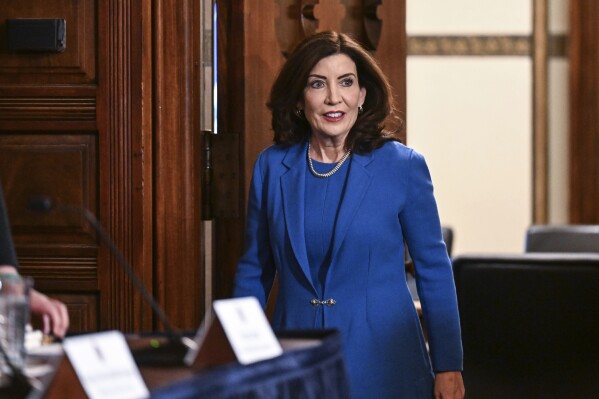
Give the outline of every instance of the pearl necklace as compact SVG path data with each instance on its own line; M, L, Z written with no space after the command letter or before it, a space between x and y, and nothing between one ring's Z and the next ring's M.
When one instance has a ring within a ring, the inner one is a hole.
M318 173L314 168L312 159L310 156L310 152L311 146L309 142L308 144L307 156L308 160L309 168L312 174L316 177L323 178L327 178L331 176L338 171L343 164L349 157L351 154L351 150L347 151L333 169L326 173Z

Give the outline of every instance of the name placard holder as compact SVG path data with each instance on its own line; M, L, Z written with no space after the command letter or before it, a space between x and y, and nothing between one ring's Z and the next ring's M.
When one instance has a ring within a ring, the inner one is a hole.
M189 352L185 358L185 363L196 368L203 368L237 361L244 365L276 357L282 354L283 350L270 325L257 299L252 297L218 300L213 303L214 313L205 319L196 336L197 350Z
M118 399L145 398L149 397L149 392L135 363L123 334L117 331L102 332L66 338L63 343L64 350L83 388L90 399Z

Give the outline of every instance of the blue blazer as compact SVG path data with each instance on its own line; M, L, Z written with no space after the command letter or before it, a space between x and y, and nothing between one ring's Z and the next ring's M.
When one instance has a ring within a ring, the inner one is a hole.
M244 254L239 262L235 280L234 296L256 296L264 307L277 272L279 288L272 324L275 330L335 328L341 332L353 398L431 398L435 371L462 370L462 354L458 311L451 264L442 237L441 228L430 176L425 160L419 153L397 142L389 142L378 149L366 155L352 154L346 189L337 220L330 266L325 282L323 297L319 297L311 279L304 232L305 176L307 165L307 143L286 147L273 145L262 152L256 160L249 195ZM418 315L406 283L404 260L404 240L408 244L416 270L418 291L427 327L430 354L427 350Z

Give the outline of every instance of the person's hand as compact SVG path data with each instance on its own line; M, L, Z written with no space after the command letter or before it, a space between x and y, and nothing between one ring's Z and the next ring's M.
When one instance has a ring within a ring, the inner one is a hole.
M66 305L59 301L50 298L34 289L30 289L30 312L35 316L40 318L42 323L43 333L47 335L51 333L56 337L63 338L68 330L69 324L69 316L67 310ZM5 274L9 274L18 275L18 271L14 266L8 265L0 265L0 275Z
M463 399L465 394L465 390L461 372L457 371L450 371L448 372L441 372L436 374L434 389L434 399Z
M46 336L51 333L56 337L63 338L68 330L69 324L69 316L65 304L57 300L52 299L41 293L31 288L30 295L30 310L32 314L40 317L43 325L43 332Z

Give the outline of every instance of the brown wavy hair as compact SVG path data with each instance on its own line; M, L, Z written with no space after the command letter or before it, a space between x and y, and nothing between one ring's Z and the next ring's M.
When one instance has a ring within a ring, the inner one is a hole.
M370 53L355 40L346 34L329 31L310 36L300 43L290 55L280 71L272 87L268 107L272 113L272 126L274 133L274 143L281 145L290 145L302 142L310 136L311 128L305 117L297 114L297 103L303 103L303 93L311 70L322 59L331 55L345 54L356 64L359 86L366 88L366 96L363 108L346 139L346 148L357 153L367 153L381 146L389 140L399 141L399 133L404 126L396 113L391 86L377 62Z

